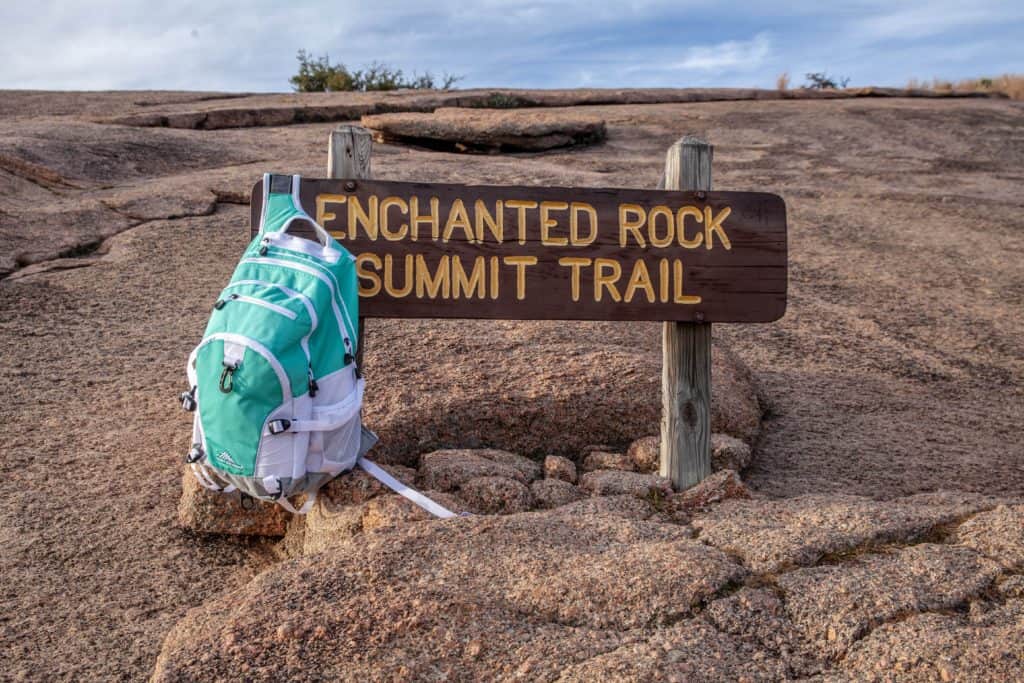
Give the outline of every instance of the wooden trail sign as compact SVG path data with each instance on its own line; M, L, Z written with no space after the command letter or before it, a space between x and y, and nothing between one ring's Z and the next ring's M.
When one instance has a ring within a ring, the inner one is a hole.
M661 475L670 477L677 491L690 487L710 474L711 322L771 322L785 314L787 286L787 239L785 205L780 197L763 193L711 192L712 147L700 139L685 136L667 151L663 182L668 191L487 186L370 181L371 134L358 126L340 126L331 134L328 162L329 180L304 179L300 194L301 205L356 256L360 278L360 358L363 352L363 317L619 320L660 320L664 322L661 445ZM252 234L256 233L262 206L262 183L255 184L252 194Z
M300 195L302 206L357 258L363 317L768 322L782 317L786 307L787 255L785 203L778 196L762 193L464 185L352 179L303 179ZM262 200L259 183L253 188L252 207L255 230Z

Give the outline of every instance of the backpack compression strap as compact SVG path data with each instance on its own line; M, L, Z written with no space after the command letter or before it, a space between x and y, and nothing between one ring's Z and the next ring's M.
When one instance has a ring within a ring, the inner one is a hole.
M460 516L466 516L470 514L465 512L458 514L451 511L417 491L405 485L393 477L380 467L364 457L359 457L356 463L368 473L395 492L409 500L436 517L443 519L447 519ZM313 508L318 492L312 492L307 498L302 507L296 509L285 496L278 499L277 504L294 514L305 515Z
M360 457L357 462L365 471L395 492L409 500L436 517L446 519L467 514L469 513L456 514L415 490L403 484L377 465L364 457Z

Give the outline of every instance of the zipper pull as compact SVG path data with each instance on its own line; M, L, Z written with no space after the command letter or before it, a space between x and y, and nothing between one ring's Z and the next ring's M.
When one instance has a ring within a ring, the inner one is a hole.
M240 296L237 294L231 294L225 299L220 299L214 304L213 308L216 310L221 310L226 304L230 300L237 300Z
M318 385L314 377L313 371L311 365L308 368L308 382L309 394L311 398L316 396L318 391Z
M226 394L231 393L233 386L233 375L239 366L238 362L231 364L224 362L224 369L220 377L219 388L221 392Z

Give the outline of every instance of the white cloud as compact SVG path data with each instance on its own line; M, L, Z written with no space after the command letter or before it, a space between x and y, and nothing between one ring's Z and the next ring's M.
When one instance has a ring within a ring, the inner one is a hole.
M755 70L771 55L771 39L766 33L761 33L748 41L727 41L716 44L688 47L682 60L671 64L671 68L681 70L723 71L728 70Z
M939 2L931 2L923 5L907 6L896 9L889 9L880 14L862 19L854 22L854 35L869 40L897 40L904 41L937 36L952 31L960 31L996 21L1005 16L1006 11L985 3Z
M629 0L615 4L578 0L299 0L248 0L244 7L228 0L32 0L0 0L0 46L4 56L0 88L161 88L283 91L296 68L295 55L300 47L358 68L376 59L408 71L448 72L466 76L460 86L566 87L723 86L772 86L777 73L827 70L851 78L853 84L897 84L914 75L960 77L1019 69L1024 57L1024 5L1018 0L973 0L968 9L958 0L845 0L841 3L801 0L773 5L740 0Z

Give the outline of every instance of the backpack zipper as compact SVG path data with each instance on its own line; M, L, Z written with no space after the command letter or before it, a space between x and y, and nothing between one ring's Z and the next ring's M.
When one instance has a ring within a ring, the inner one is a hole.
M230 294L227 299L222 301L238 301L259 306L267 309L284 316L294 321L297 317L296 313L282 306L253 297L245 295L235 294Z
M344 320L347 325L347 330L355 335L355 327L344 300L340 293L340 285L334 273L326 266L318 260L303 253L274 245L275 252L285 252L269 256L260 255L275 261L298 265L305 272L313 274L330 286L333 300L337 309L337 302L341 303L341 310L344 314ZM297 260L292 261L280 258L282 256L290 256Z
M194 365L199 352L206 345L218 340L244 347L250 349L265 359L275 374L282 392L282 404L286 404L293 400L290 381L283 366L277 357L265 346L252 338L232 333L218 332L203 338L190 355L188 362L190 374L194 372ZM201 414L197 411L195 418L198 424L198 429L204 451L207 455L210 451L202 425ZM262 444L263 436L263 430L268 428L266 420L261 429L259 444ZM240 361L234 364L235 369L241 365Z
M282 389L283 401L287 402L293 399L291 389L290 380L283 366L274 354L265 346L252 338L232 333L219 332L210 335L202 340L192 353L189 361L190 365L194 363L200 349L212 342L218 340L235 344L251 349L266 360L273 370Z
M260 265L273 265L306 273L315 277L327 285L330 291L332 309L335 314L347 350L352 353L352 342L346 324L353 329L352 324L347 315L347 308L344 317L338 306L338 298L334 284L332 283L333 275L329 278L314 267L300 263L272 257L250 257L242 260L242 263L250 263Z
M283 251L286 255L290 255L302 262L306 263L319 269L332 281L336 289L339 293L337 298L340 303L348 324L348 328L354 336L356 330L346 305L344 299L340 294L341 287L335 275L332 270L318 259L310 256L302 252L297 252L281 246L276 245L272 245L276 251ZM349 259L354 262L356 257L349 255Z
M308 371L309 377L310 397L315 396L318 389L311 363L311 353L309 347L309 341L312 335L317 330L319 320L314 307L309 297L297 291L283 285L261 280L242 280L231 283L225 287L225 291L237 286L263 286L276 288L290 298L298 299L305 307L311 319L311 327L308 333L300 340L300 344L307 358Z
M290 298L298 299L305 307L311 319L313 329L315 330L318 325L318 317L315 309L309 297L301 293L286 286L262 280L241 280L228 284L225 288L225 290L240 286L253 286L251 285L271 287L280 291Z

